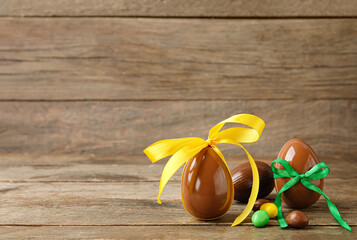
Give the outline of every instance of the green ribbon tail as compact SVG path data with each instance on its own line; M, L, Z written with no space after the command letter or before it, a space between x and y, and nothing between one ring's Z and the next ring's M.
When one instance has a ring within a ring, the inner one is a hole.
M332 202L320 189L310 182L308 180L302 179L301 182L304 186L322 195L325 199L327 203L328 207L330 211L333 216L342 227L350 231L351 231L351 228L345 220L343 220L337 208ZM279 223L280 225L280 222Z
M274 203L277 207L278 209L278 213L276 217L279 224L281 228L287 228L288 226L288 225L285 220L282 212L281 199L280 194L281 190L277 195Z
M288 225L285 220L282 211L281 197L281 193L282 193L290 188L296 184L300 180L299 177L296 177L289 180L289 181L284 184L284 185L278 193L275 200L274 204L276 205L278 209L278 213L276 217L279 224L281 228L287 228L288 226Z

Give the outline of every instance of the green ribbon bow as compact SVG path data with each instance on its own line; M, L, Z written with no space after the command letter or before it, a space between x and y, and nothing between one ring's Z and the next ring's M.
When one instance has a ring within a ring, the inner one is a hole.
M287 182L285 183L277 195L274 203L278 209L277 219L281 228L285 228L288 226L285 220L282 212L281 197L281 193L282 193L292 187L300 181L301 181L302 185L309 189L318 193L324 196L330 211L333 216L342 227L350 231L351 231L351 228L345 220L343 220L337 208L327 196L320 189L309 181L321 179L327 176L330 171L325 162L321 162L316 165L304 174L299 174L285 159L278 158L273 161L271 165L272 170L274 174L274 179L281 178L292 178ZM285 169L277 169L274 165L274 163L278 163L282 165Z

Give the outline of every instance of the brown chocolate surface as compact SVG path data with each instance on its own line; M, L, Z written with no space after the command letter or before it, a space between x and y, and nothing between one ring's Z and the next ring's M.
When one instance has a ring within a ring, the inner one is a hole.
M270 201L266 199L257 199L254 205L252 210L255 212L256 211L260 210L260 208L263 204L268 203L270 203Z
M290 212L286 218L286 220L287 224L291 227L299 228L303 228L308 225L309 221L309 220L305 214L304 212L300 211L297 210L297 211Z
M212 219L217 218L225 214L231 206L233 201L234 191L232 179L229 170L216 152L209 146L202 150L194 157L187 162L182 176L181 189L182 200L186 210L192 215L201 219Z
M278 157L284 159L289 162L294 169L301 174L305 173L318 163L320 163L315 153L311 147L306 143L300 139L292 139L285 143L285 144L280 151ZM281 194L282 200L289 206L293 208L305 208L313 205L319 198L321 195L309 189L308 189L301 184L301 182L299 182L288 190ZM275 179L275 186L277 193L282 187L290 178L281 178L279 179ZM324 181L325 180L321 179L310 181L322 190L323 190ZM283 169L283 167L279 164L275 163L275 168Z
M234 186L234 199L238 201L246 203L249 199L251 193L253 181L253 176L251 167L249 162L246 162L234 168L231 172ZM259 174L259 190L257 198L263 198L270 194L274 188L274 182L273 173L270 166L263 162L259 161L255 161Z

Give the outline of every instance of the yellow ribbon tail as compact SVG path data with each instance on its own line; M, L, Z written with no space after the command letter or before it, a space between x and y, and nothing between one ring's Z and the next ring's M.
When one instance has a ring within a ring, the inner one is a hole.
M161 194L165 186L174 173L185 163L205 147L207 146L207 143L202 139L198 140L194 140L188 145L184 147L183 147L179 150L171 157L167 163L164 168L161 176L159 189L158 198L158 203L161 204L161 199L160 201Z
M235 220L232 225L232 227L237 225L239 224L249 215L253 208L257 198L259 189L259 173L256 165L254 160L247 150L240 144L238 143L232 143L239 146L243 148L247 155L251 166L253 178L253 181L252 188L248 203L243 211Z

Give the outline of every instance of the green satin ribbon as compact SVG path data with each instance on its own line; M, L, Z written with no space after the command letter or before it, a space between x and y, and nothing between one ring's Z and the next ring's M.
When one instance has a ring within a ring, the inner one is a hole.
M321 179L327 176L330 171L326 164L324 162L320 162L304 174L299 174L285 159L278 158L273 161L271 165L272 170L274 174L274 179L281 178L292 178L287 182L285 183L277 195L274 203L278 209L277 219L281 228L286 228L288 225L285 220L282 212L281 197L281 193L282 193L292 187L300 181L303 186L324 196L330 211L333 216L342 227L350 231L351 231L351 228L345 220L343 220L337 208L327 196L320 189L309 181ZM285 169L277 169L274 165L274 163L278 163L282 165Z

